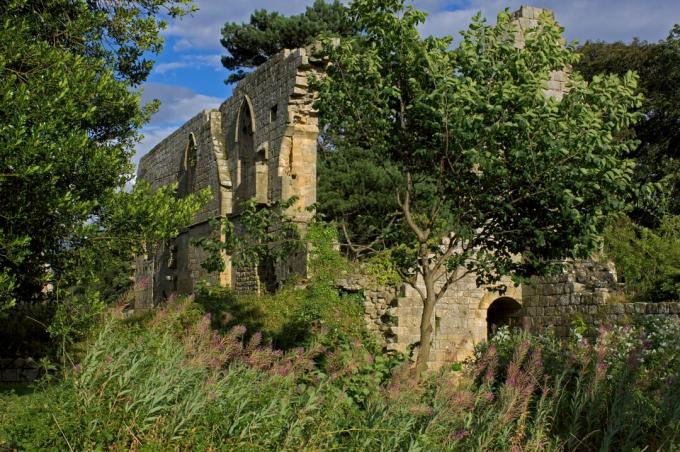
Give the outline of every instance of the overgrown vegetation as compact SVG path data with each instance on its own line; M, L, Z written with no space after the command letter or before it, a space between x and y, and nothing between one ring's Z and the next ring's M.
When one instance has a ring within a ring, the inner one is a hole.
M462 371L444 370L418 384L405 377L404 368L367 348L361 341L344 345L333 338L334 348L323 343L328 332L317 330L305 347L278 352L256 333L245 339L243 326L226 330L221 334L210 328L211 318L189 299L172 302L146 319L126 319L116 310L89 344L86 354L65 372L64 379L31 394L0 396L0 447L30 449L162 448L235 450L254 449L305 450L333 449L372 450L432 449L443 450L599 450L672 449L680 444L680 344L675 321L662 321L632 328L602 329L596 341L574 340L566 345L549 337L537 337L501 330L490 343L481 345Z
M569 341L501 329L466 362L413 378L413 363L387 350L366 330L362 296L339 292L334 281L353 266L336 250L338 243L377 283L395 286L421 276L426 284L420 344L430 345L430 311L446 288L464 273L476 273L480 284L549 271L546 260L586 256L597 247L601 227L609 219L604 252L615 260L632 300L663 301L680 299L680 225L677 214L677 125L678 29L658 44L586 44L580 66L590 84L572 72L570 90L561 102L543 96L548 73L578 62L572 47L562 45L560 29L545 15L538 29L527 31L525 48L515 48L510 14L503 12L494 27L477 17L455 50L448 39L421 38L417 31L425 16L400 0L354 0L350 6L318 0L302 15L287 17L258 10L247 24L226 24L223 34L231 83L284 47L304 46L321 35L346 38L327 48L332 64L325 79L318 81L322 121L320 210L332 224L314 220L300 230L286 214L295 199L263 208L253 201L241 206L238 226L220 218L218 240L206 239L197 244L211 253L205 268L219 272L228 253L237 264L281 263L297 252L308 253L309 273L268 294L246 296L203 284L192 296L173 296L155 312L131 315L123 306L109 307L129 290L132 257L154 251L189 224L210 193L177 197L174 185L155 189L141 180L128 192L131 150L155 105L142 108L135 90L152 69L144 54L161 50L162 10L173 19L193 10L189 0L45 0L10 0L0 14L0 183L0 355L33 354L60 358L58 367L43 359L43 380L17 394L0 387L0 450L256 450L674 450L680 447L680 320L672 319L605 328L589 338L585 320L577 321ZM631 111L640 101L631 68L641 71L644 117ZM632 186L637 187L633 213L625 205ZM427 346L420 346L417 371L427 362ZM624 156L631 150L638 170ZM624 77L598 76L609 71Z
M588 258L596 248L607 216L623 209L630 190L634 163L625 157L638 144L624 132L637 121L641 97L635 94L635 74L596 76L587 84L578 73L570 74L569 89L560 100L545 94L551 74L573 64L578 58L572 46L562 44L562 30L548 14L543 14L535 28L522 31L523 46L518 47L514 38L519 31L508 11L500 13L494 26L477 15L456 48L451 49L451 38L422 38L417 27L425 21L425 14L402 0L354 0L348 13L363 33L326 46L331 65L317 83L320 125L332 147L325 155L336 172L320 174L328 179L322 199L345 200L328 202L331 212L353 208L352 200L367 178L360 174L365 160L348 158L360 151L387 175L391 171L399 173L379 196L391 196L396 210L386 218L383 209L364 213L357 233L347 235L353 241L373 231L372 243L352 243L381 251L421 297L423 305L416 371L426 369L434 329L432 322L434 309L449 287L471 274L478 283L504 289L502 277L511 277L516 284L526 277L549 274L557 262L572 258ZM354 213L341 216L340 221L353 218ZM352 224L343 224L351 233ZM347 164L347 171L336 171Z
M625 289L631 298L640 301L680 301L680 216L666 215L662 217L658 226L654 229L637 224L626 215L620 217L609 226L605 234L605 257L614 260L620 281L625 283Z

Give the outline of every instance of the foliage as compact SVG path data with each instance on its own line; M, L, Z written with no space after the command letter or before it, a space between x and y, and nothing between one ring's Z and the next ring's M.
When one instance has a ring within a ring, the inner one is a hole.
M175 19L194 9L189 0L127 0L114 3L96 0L50 0L44 1L10 0L0 12L0 101L4 107L0 116L0 248L0 305L46 302L55 306L38 319L23 317L27 310L15 309L5 313L13 317L10 328L1 328L3 345L12 353L44 352L42 347L23 349L29 343L22 332L33 331L38 324L60 342L62 352L66 344L82 336L110 299L119 297L129 286L131 256L150 240L162 240L194 216L187 210L194 199L175 203L173 189L160 190L155 196L142 184L129 193L123 191L133 169L130 160L142 126L157 107L157 102L142 106L137 88L146 78L152 66L149 56L160 51L166 19ZM10 331L18 332L17 337L10 337ZM37 333L38 343L45 337Z
M621 135L639 116L630 111L640 104L635 75L596 77L588 84L576 73L571 75L570 89L561 102L544 94L551 73L573 64L577 58L572 47L562 45L561 30L547 14L541 18L539 27L525 31L525 47L517 48L513 37L517 30L506 10L491 27L477 15L456 49L450 49L451 39L419 38L418 27L426 16L402 1L355 0L350 7L350 16L363 33L327 47L331 63L324 78L317 81L320 124L332 146L328 154L363 151L378 164L397 169L404 177L394 178L390 192L396 193L397 219L387 223L381 209L369 224L386 226L390 253L405 281L414 285L420 275L426 287L421 294L424 304L418 369L425 367L432 333L431 314L436 303L450 285L468 274L476 275L478 284L498 284L503 276L521 277L550 272L551 263L565 258L587 257L596 247L607 213L621 209L631 186L632 163L623 157L636 146L636 142ZM336 199L352 199L351 184L339 184L333 194Z
M261 332L265 340L271 340L277 348L286 349L307 344L312 340L315 332L319 329L327 330L329 334L345 336L352 339L362 337L364 328L362 304L356 296L339 293L334 285L337 275L349 265L334 247L336 240L334 227L318 222L311 222L306 228L304 243L308 243L309 255L309 278L303 286L296 286L297 281L292 280L274 293L237 295L226 289L206 286L201 288L195 301L212 314L213 327L222 331L238 325L244 325L250 333Z
M672 301L680 299L680 216L667 215L662 218L660 223L656 229L652 229L636 224L628 216L620 216L606 230L604 251L607 256L615 262L619 278L625 285L626 290L637 299L641 301Z
M583 57L573 66L589 80L598 74L609 73L622 75L631 70L636 71L640 76L639 90L644 96L642 110L644 114L633 130L641 145L631 155L636 160L635 180L640 186L651 183L650 190L640 190L635 208L631 215L637 223L647 227L655 228L666 213L680 215L680 168L677 157L680 146L680 91L677 87L680 83L680 25L676 25L665 40L654 43L634 39L629 43L586 42L578 51Z
M223 217L211 221L211 226L219 232L208 237L204 237L194 241L195 245L206 251L207 257L200 265L210 272L221 272L225 269L224 254L229 255L233 264L237 266L250 267L267 263L272 265L282 261L301 249L302 243L297 224L286 212L295 202L297 198L293 197L285 201L278 201L269 206L260 206L255 199L246 201L234 222L229 218Z
M324 0L315 0L312 6L308 6L304 13L287 17L275 12L269 12L265 10L257 10L251 15L249 23L227 23L223 26L221 43L230 54L222 57L222 63L228 70L233 71L226 80L226 84L235 83L246 75L245 70L259 66L284 49L292 49L307 46L322 34L337 36L346 36L356 33L353 24L348 20L346 8L340 1L334 0L328 3Z
M490 341L477 347L474 365L478 381L490 381L493 387L521 376L516 365L517 356L540 357L554 404L552 432L562 439L567 450L638 450L646 448L658 450L674 449L680 439L680 413L677 409L678 399L677 391L680 372L680 343L677 336L678 319L667 318L643 322L633 327L601 328L594 343L582 338L566 344L550 337L532 336L525 333L511 333L505 328Z
M461 371L433 374L421 384L404 377L404 367L392 368L391 377L376 382L388 358L377 355L372 369L361 355L369 351L354 343L331 340L337 351L321 349L317 343L285 353L271 348L258 334L244 340L244 328L226 329L223 335L210 330L210 319L188 299L170 303L146 319L126 319L115 312L89 344L85 358L70 368L64 381L36 388L34 393L0 395L0 447L23 449L164 449L391 450L558 450L673 450L680 442L680 414L678 404L680 343L677 320L654 321L634 327L600 330L597 341L575 340L565 344L550 338L500 330L489 343L480 345L473 360Z
M159 32L165 22L156 17L161 10L176 18L191 8L188 0L143 0L119 2L55 0L36 2L12 0L3 6L0 16L0 100L3 107L0 120L0 195L3 200L0 210L0 227L3 242L0 263L8 279L13 281L13 296L24 302L41 297L50 269L58 271L79 242L78 231L86 221L97 215L104 201L130 178L132 148L139 138L138 130L155 108L155 104L141 107L139 93L130 89L144 81L152 64L144 56L147 51L158 52L162 41ZM16 242L23 244L10 255L3 247Z
M330 145L324 146L318 154L318 212L338 224L343 252L353 258L373 257L395 241L387 225L394 225L398 208L393 188L404 178L398 167L388 162L383 161L373 148L366 149L350 146L343 143L342 153Z

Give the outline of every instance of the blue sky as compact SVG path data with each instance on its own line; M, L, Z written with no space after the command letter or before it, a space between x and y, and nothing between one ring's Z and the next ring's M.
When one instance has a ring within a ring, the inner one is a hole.
M221 65L219 57L225 53L220 44L220 30L225 22L247 22L252 11L262 8L279 11L285 14L298 14L314 0L194 0L199 8L197 13L170 25L165 32L166 43L163 52L155 58L156 64L144 88L143 100L160 99L161 108L143 130L145 137L138 146L135 161L180 125L203 109L216 107L230 95L231 88L222 82L229 74ZM628 41L636 36L651 41L663 39L674 23L680 23L680 0L533 0L529 5L553 9L557 19L565 28L566 39L582 42L589 39L610 41L619 40ZM429 16L421 31L425 34L458 36L458 32L466 27L473 15L478 11L491 20L504 8L516 9L528 1L504 0L413 0L415 6L428 12Z

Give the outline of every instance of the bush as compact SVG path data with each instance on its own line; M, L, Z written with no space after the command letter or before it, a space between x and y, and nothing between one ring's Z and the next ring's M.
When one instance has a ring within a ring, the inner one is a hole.
M168 306L149 319L130 321L114 315L91 343L83 360L69 369L63 381L30 395L9 395L0 400L0 447L24 449L104 449L156 448L231 449L370 449L387 450L434 447L465 450L482 439L475 431L486 431L483 444L501 448L514 441L526 445L537 439L533 433L517 437L518 417L514 414L504 415L509 420L499 428L493 427L492 404L485 398L486 388L475 393L467 383L457 383L448 376L433 378L421 387L411 385L396 372L387 385L390 372L389 357L357 353L358 344L336 342L334 353L314 344L285 353L262 344L259 334L245 341L242 328L234 328L222 336L209 328L210 320L196 305L185 301ZM473 417L457 399L469 397L470 390L477 406Z
M211 318L191 300L179 300L145 318L125 319L116 312L91 342L82 361L69 369L61 382L45 385L32 394L0 396L0 449L90 449L295 450L528 450L671 450L680 444L680 340L677 336L678 320L663 320L628 328L602 329L596 342L573 338L568 344L550 338L502 330L487 344L480 345L474 358L460 371L443 371L417 383L408 377L408 362L395 368L393 358L375 353L343 337L316 330L306 348L295 348L285 352L274 349L255 333L246 340L243 326L225 330L223 335L210 329Z
M680 216L667 216L663 218L660 227L654 230L634 224L627 216L621 216L616 222L609 226L605 234L605 254L615 262L621 280L626 283L626 289L637 299L643 301L665 301L680 300Z

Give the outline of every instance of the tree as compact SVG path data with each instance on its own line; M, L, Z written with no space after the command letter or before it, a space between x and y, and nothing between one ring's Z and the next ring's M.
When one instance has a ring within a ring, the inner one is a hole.
M329 34L333 36L349 36L357 32L348 18L345 6L338 0L328 3L323 0L315 0L314 4L306 9L305 13L286 17L277 12L269 12L265 10L257 10L251 15L249 23L228 23L223 27L221 43L230 54L222 57L222 63L229 71L235 71L225 80L227 84L234 83L244 77L247 69L259 66L285 48L293 49L309 45L322 34Z
M636 207L630 216L641 225L653 228L659 226L665 213L677 216L680 212L680 90L680 25L676 25L669 33L667 39L652 43L635 39L629 44L623 43L587 42L578 50L582 57L574 66L588 81L598 74L609 73L622 75L631 70L638 72L640 79L639 90L644 96L642 108L643 116L632 130L641 143L632 155L636 162L635 181L640 186L650 183L658 184L657 189L649 191L640 190Z
M162 12L176 18L193 9L189 0L127 0L112 2L101 0L9 0L0 11L0 115L0 262L2 289L5 299L35 300L43 298L48 276L63 274L73 252L82 242L83 224L96 222L104 205L131 177L133 147L139 139L139 129L157 106L141 107L139 93L133 91L148 75L152 63L143 56L148 52L158 52L163 41L159 33L166 23L157 17Z
M335 153L361 150L375 159L375 165L393 165L403 176L393 180L397 218L390 228L393 239L386 251L396 264L403 279L420 293L423 303L419 349L415 369L418 374L426 368L431 345L433 308L449 287L467 274L476 275L478 285L491 284L502 290L501 277L510 276L517 282L526 276L549 273L562 259L587 257L598 244L598 233L608 212L623 208L634 165L624 157L637 143L620 135L639 115L630 111L641 102L634 93L637 78L629 72L623 78L595 76L589 85L576 73L571 75L570 92L560 101L544 95L551 72L575 63L574 48L562 46L561 30L549 16L541 16L540 26L525 32L525 46L516 48L513 37L517 31L507 11L499 14L496 26L490 26L477 15L455 50L450 49L451 39L420 38L417 28L426 16L400 0L355 0L350 7L350 18L364 32L327 47L331 64L325 77L317 82L319 116ZM340 185L336 197L347 197Z
M281 262L304 250L304 242L300 236L299 226L289 215L287 211L296 201L297 197L292 197L287 200L275 202L267 206L260 206L255 198L245 201L235 223L228 218L224 217L210 221L215 234L195 240L193 244L203 249L207 257L200 265L209 272L222 272L225 268L224 256L228 255L234 266L248 268L258 268L264 272L259 275L264 277L261 282L269 284L268 289L275 289L275 266Z

